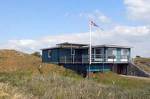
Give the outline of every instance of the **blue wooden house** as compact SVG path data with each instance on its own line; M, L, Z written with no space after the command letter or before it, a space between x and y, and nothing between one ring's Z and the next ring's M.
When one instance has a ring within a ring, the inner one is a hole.
M58 44L54 47L42 49L42 61L47 63L51 63L61 65L65 67L73 70L79 73L85 74L88 72L102 72L111 71L115 72L119 74L127 74L127 71L128 65L130 61L131 52L131 48L126 46L108 45L98 45L92 46L91 63L90 67L89 65L89 45L87 44L77 44L65 42L66 43L62 43Z

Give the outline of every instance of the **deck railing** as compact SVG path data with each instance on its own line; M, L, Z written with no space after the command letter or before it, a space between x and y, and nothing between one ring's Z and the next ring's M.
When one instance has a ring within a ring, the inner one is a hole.
M103 62L108 63L112 63L115 62L113 63L120 62L129 62L130 61L130 57L126 55L114 56L106 56L99 54L93 54L91 58L91 62L94 63L103 63ZM85 55L77 56L71 55L73 56L64 56L60 57L59 62L62 63L89 63L89 55Z

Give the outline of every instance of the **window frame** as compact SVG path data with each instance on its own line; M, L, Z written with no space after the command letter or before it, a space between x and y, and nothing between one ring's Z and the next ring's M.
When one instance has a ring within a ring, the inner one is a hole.
M121 55L127 55L128 57L129 54L129 50L127 49L121 49Z
M71 51L71 55L75 55L76 53L75 54L75 49L72 49Z

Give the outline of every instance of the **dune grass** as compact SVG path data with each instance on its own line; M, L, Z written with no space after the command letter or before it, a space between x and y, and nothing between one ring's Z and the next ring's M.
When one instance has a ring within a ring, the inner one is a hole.
M150 73L150 58L145 58L139 57L141 58L136 58L135 57L134 62L138 67L139 65L139 69L140 68L149 73Z
M18 92L23 92L32 96L32 99L82 99L149 99L150 97L150 90L149 86L150 82L146 81L142 81L130 79L125 79L127 78L120 77L112 73L101 74L97 74L93 77L89 79L85 78L83 78L80 76L69 70L66 70L65 74L63 76L63 73L59 74L56 72L52 72L40 74L41 73L35 74L33 72L27 71L16 71L9 73L0 73L0 82L6 83L16 88L17 87L20 91Z
M33 99L33 95L29 94L30 93L25 93L24 91L19 89L19 88L13 86L7 83L0 83L0 99Z
M150 81L128 78L121 77L111 72L102 74L94 74L90 79L81 77L81 76L70 70L66 69L61 66L59 66L51 64L45 64L40 61L42 60L37 57L23 53L7 50L9 51L4 51L0 52L0 99L150 99Z
M112 72L108 72L104 73L98 73L93 76L92 79L97 81L97 82L109 85L116 85L122 88L129 89L139 89L146 88L146 87L150 89L148 86L150 85L150 80L135 79L133 78L126 78L118 75Z

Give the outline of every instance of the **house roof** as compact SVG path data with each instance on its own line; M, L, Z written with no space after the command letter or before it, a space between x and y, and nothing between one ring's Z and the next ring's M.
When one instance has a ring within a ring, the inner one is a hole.
M74 43L65 42L63 43L55 44L59 46L63 45L67 45L78 46L88 46L88 44L86 44Z
M43 48L39 50L46 50L59 48L60 47L55 46L57 47L53 47Z
M92 47L104 47L117 48L132 48L128 46L126 46L114 45L109 45L103 44L105 45L96 45Z
M65 43L60 43L55 45L57 46L48 48L40 49L43 50L51 49L60 48L75 48L82 49L90 47L89 46L89 44L85 44L73 43L63 42ZM114 48L132 48L128 46L112 45L102 44L104 45L95 45L91 47L94 48L103 47Z
M51 49L60 48L83 48L83 46L88 46L88 44L85 44L73 43L64 42L64 43L55 44L57 45L54 47L44 48L40 50L43 50Z

